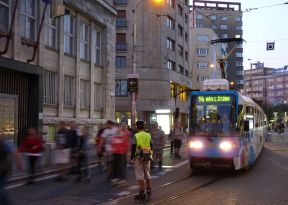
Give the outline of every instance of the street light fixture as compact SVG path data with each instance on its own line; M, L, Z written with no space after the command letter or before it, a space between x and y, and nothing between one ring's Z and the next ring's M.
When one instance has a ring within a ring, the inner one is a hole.
M134 16L133 17L134 22L133 23L133 59L132 74L128 74L128 79L131 78L137 81L137 80L139 77L138 73L137 75L136 57L136 43L137 36L137 18L136 11L139 5L140 5L146 1L147 0L142 0L138 2L132 12ZM136 113L136 92L138 91L130 91L132 92L131 103L131 126L133 126L135 125ZM159 6L163 4L164 0L151 0L154 4L155 6ZM137 88L136 90L138 90Z

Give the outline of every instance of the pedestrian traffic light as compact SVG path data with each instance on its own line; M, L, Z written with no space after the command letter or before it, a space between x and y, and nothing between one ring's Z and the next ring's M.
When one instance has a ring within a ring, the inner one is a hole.
M138 92L138 78L128 78L128 91L131 92Z

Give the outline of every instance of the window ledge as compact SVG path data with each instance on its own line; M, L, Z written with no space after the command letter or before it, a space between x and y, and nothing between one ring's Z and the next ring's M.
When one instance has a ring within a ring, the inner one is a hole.
M80 61L84 63L90 64L90 60L80 58Z
M46 107L57 108L58 104L48 104L44 103L42 104Z
M89 107L80 107L80 110L89 111Z
M59 53L59 49L51 47L47 45L45 45L45 48L52 51Z
M0 38L3 37L7 37L9 34L9 32L5 30L1 29L0 30Z
M29 47L34 47L36 44L36 42L30 39L24 38L26 37L21 37L21 43L28 46Z
M76 56L75 55L64 52L64 56L65 56L76 59Z

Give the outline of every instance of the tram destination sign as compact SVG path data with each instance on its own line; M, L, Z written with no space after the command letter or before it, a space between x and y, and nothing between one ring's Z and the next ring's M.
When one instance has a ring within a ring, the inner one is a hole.
M201 95L203 96L198 96L197 100L199 104L204 103L230 103L232 101L232 97L231 96L223 95Z

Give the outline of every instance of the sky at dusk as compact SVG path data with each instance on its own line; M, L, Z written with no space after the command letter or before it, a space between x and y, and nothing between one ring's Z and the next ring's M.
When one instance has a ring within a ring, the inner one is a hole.
M245 70L250 68L250 62L253 63L259 61L264 63L265 67L279 68L285 66L283 65L288 65L288 25L287 21L288 17L288 4L284 5L288 0L224 0L227 2L240 2L242 7L243 15L243 39L247 42L243 44L244 53L243 54L243 65ZM266 42L275 42L275 51L266 51ZM253 9L247 13L246 10L252 8L259 8L257 9Z

